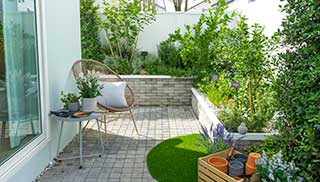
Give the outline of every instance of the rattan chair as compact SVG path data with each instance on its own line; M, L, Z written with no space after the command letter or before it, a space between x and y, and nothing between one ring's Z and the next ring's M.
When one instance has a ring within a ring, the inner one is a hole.
M89 59L83 59L75 62L72 67L73 74L76 80L78 79L81 73L85 75L86 74L90 71L95 71L99 76L100 81L103 82L119 81L123 81L123 79L114 71L106 65L97 61ZM115 119L107 120L107 114L111 112L128 112L133 122L137 134L139 134L138 131L133 112L132 110L135 105L135 97L133 92L129 85L127 83L126 88L126 98L128 106L129 107L121 108L116 108L108 106L102 103L98 103L99 108L102 109L102 113L104 113L102 119L98 121L104 124L105 134L105 142L107 142L107 123L108 123L117 119Z

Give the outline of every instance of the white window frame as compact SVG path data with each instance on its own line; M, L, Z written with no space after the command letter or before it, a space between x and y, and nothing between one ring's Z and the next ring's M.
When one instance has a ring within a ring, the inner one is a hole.
M42 133L21 149L3 164L0 167L0 179L4 179L9 177L15 174L17 170L18 170L25 165L25 163L32 159L34 159L36 154L49 144L51 132L50 131L49 119L48 115L50 110L49 105L50 100L49 99L48 83L47 66L46 40L45 7L45 1L39 0L35 0L35 16L36 20L37 40L38 62L38 67L40 94L40 108L41 116L40 120L42 128Z

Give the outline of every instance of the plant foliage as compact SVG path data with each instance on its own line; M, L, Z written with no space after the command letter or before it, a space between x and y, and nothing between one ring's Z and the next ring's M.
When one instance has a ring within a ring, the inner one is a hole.
M87 75L81 74L79 78L76 82L78 88L80 92L81 97L84 98L94 98L98 96L101 96L101 90L103 87L103 86L99 84L97 75L94 71L92 72L88 71Z
M232 143L233 135L230 133L225 133L225 129L223 125L221 124L219 124L216 126L212 123L209 129L202 125L201 126L200 134L201 136L202 137L198 138L198 143L195 145L200 146L206 148L207 154L212 154L226 149L230 147Z
M91 59L102 61L104 59L104 55L102 49L99 39L99 34L100 28L99 30L100 23L99 10L99 6L95 4L95 0L80 0L80 7L81 29L81 44L82 58Z
M138 38L139 33L143 30L145 26L151 23L155 18L155 10L150 6L145 5L139 0L128 1L126 0L118 0L114 2L118 5L113 5L106 1L103 2L103 11L104 19L102 24L105 32L106 44L106 54L113 57L118 57L122 59L127 59L130 64L135 55L136 51L136 46Z
M279 70L275 83L275 87L277 94L277 109L280 113L280 117L278 121L280 135L283 141L282 145L284 157L289 161L293 160L298 167L302 170L301 175L309 181L320 181L320 144L319 140L320 136L320 43L320 1L312 0L307 0L303 1L297 0L289 0L286 5L282 6L282 11L288 15L283 20L282 25L282 29L279 33L282 48L286 51L279 54L278 58Z
M73 93L64 94L64 93L62 90L60 94L60 99L63 104L64 109L67 109L69 104L70 103L74 103L79 102L79 99L80 97Z

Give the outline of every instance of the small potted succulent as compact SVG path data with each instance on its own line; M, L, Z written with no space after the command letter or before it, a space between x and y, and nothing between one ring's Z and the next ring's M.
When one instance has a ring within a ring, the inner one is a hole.
M60 99L63 104L64 109L68 109L71 112L75 112L80 110L79 97L80 99L80 97L73 93L64 94L63 91L60 94Z
M98 76L94 71L92 72L88 71L87 75L81 74L80 75L80 76L76 83L81 95L82 99L82 106L81 110L85 112L91 112L96 110L97 108L97 102L96 98L97 96L101 96L101 89L104 87L98 83Z

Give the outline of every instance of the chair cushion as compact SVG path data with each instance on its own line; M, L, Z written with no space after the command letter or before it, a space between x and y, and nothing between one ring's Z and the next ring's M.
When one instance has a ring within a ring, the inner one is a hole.
M98 96L97 99L98 102L106 106L109 106L115 108L123 108L128 107L127 100L126 102L125 94L126 82L102 82L101 85L103 85L103 89L101 91L102 96Z

